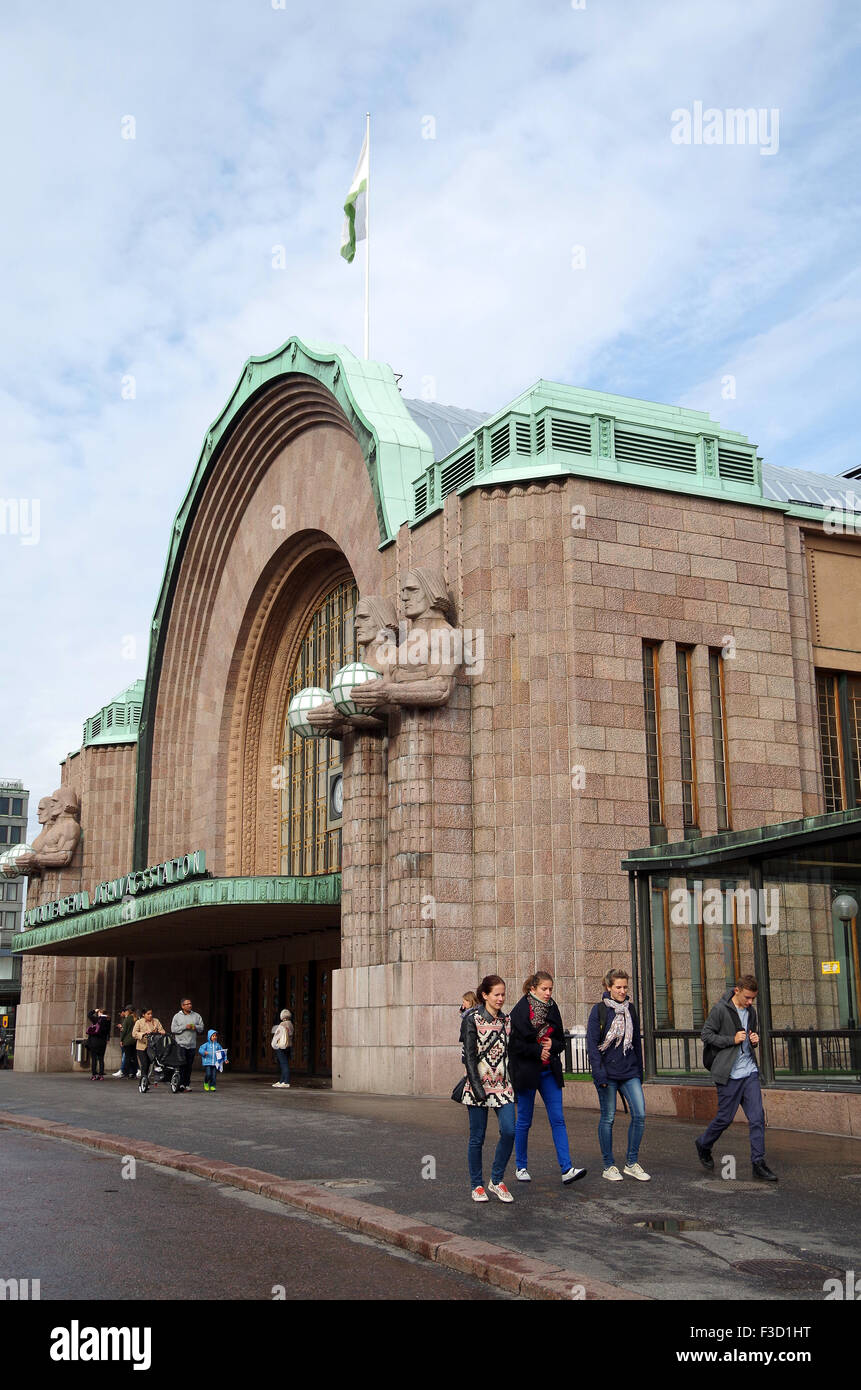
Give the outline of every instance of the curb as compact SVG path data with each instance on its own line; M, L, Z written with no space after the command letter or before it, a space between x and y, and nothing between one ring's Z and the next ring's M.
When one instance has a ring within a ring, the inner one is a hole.
M527 1299L552 1300L650 1301L646 1296L499 1246L424 1224L386 1208L347 1197L338 1197L316 1184L282 1178L260 1170L211 1159L137 1139L126 1139L35 1117L0 1111L0 1124L14 1128L159 1165L255 1193L327 1219Z

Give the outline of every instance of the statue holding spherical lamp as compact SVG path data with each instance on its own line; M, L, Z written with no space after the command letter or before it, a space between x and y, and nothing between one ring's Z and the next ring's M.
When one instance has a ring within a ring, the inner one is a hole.
M67 867L71 861L81 837L80 812L80 800L77 793L69 787L60 787L49 797L43 797L38 804L37 816L44 829L35 839L31 847L23 847L24 851L16 857L16 868L19 873L32 877L40 876L43 871Z
M382 720L359 706L356 694L363 684L374 683L383 678L397 665L398 622L395 604L388 598L373 595L359 597L354 614L355 635L360 654L360 660L343 667L333 676L331 699L308 712L307 721L318 734L340 739L347 729L367 732L382 731L385 726Z
M431 568L417 567L406 574L400 588L400 597L408 628L398 650L397 662L377 680L364 683L353 691L353 700L360 709L368 712L387 707L440 707L449 701L454 687L456 672L461 661L459 634L452 624L455 617L454 602L441 571Z

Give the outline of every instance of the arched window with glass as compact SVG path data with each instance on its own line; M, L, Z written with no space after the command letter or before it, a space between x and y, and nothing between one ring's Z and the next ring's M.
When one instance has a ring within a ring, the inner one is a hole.
M287 774L281 794L280 831L280 873L292 876L307 876L338 872L341 864L341 828L330 828L328 810L329 772L341 763L340 742L327 738L302 738L292 732L285 721L282 739L282 762ZM337 583L317 607L307 627L290 682L288 701L302 689L311 686L329 689L333 675L340 667L358 658L353 619L359 593L354 582L350 580Z

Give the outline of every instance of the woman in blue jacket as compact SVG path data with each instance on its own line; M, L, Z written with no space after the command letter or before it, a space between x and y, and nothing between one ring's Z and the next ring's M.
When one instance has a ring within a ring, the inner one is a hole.
M628 975L624 970L611 969L603 980L605 990L601 1001L593 1007L587 1025L587 1050L600 1104L598 1135L604 1167L602 1176L608 1181L622 1181L623 1177L614 1161L612 1144L617 1092L621 1091L630 1112L624 1175L646 1182L651 1179L638 1162L639 1148L645 1125L645 1108L642 1084L643 1068L639 1022L628 997Z

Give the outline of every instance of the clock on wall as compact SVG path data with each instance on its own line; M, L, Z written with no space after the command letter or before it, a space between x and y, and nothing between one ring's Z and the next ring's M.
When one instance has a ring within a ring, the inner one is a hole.
M343 769L338 767L329 770L327 820L327 828L334 829L341 825L343 816Z

